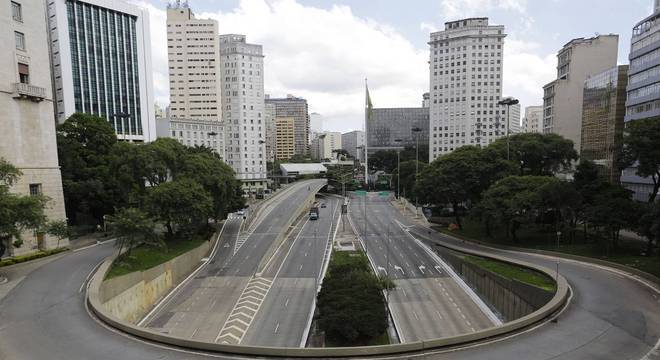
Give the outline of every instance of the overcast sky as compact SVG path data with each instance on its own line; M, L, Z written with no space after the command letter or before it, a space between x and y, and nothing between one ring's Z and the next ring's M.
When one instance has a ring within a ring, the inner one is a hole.
M467 17L489 17L491 24L505 25L507 35L504 50L504 95L520 98L523 107L542 104L542 86L555 77L556 51L573 38L613 33L619 34L619 64L627 64L632 26L652 12L652 0L356 0L190 0L189 4L198 18L213 18L219 21L220 33L238 33L247 35L248 42L263 45L265 57L265 92L274 97L292 94L306 98L311 112L323 114L325 130L344 132L364 127L364 79L368 77L371 96L375 107L390 107L421 106L422 94L429 91L428 48L429 32L443 28L444 22ZM165 14L167 0L130 0L150 11L155 97L161 106L169 103Z

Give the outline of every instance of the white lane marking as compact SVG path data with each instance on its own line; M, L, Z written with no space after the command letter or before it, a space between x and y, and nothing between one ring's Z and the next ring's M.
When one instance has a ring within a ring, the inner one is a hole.
M277 333L279 328L279 324L280 325L278 322L275 328L274 333Z
M424 270L426 269L425 266L421 265L417 267L419 268L419 269L422 274L425 274Z
M401 267L396 265L394 267L395 271L397 270L401 272L403 276L404 274L405 276L405 273Z
M435 310L435 312L439 318L440 319L442 320L443 318L438 310Z
M290 299L288 298L287 298L284 306L287 307L288 307L288 304Z
M419 317L415 311L413 311L413 314L417 321L418 319L419 321Z

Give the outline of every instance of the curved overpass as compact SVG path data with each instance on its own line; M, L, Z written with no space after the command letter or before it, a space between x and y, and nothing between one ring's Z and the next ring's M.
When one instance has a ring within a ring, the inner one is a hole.
M419 226L413 226L410 233L424 241L446 243L471 249L486 250L498 255L514 258L552 268L559 262L561 272L571 284L574 294L571 304L561 315L557 323L547 323L528 332L490 343L452 351L441 351L425 354L425 358L440 359L612 359L658 359L657 344L660 333L660 293L618 271L573 261L488 248L463 242L428 230ZM113 249L109 243L68 255L44 265L31 273L0 302L0 359L75 359L79 358L110 359L128 358L133 359L169 359L238 358L232 355L205 354L165 347L134 339L107 329L89 316L85 306L84 292L81 287L89 274Z

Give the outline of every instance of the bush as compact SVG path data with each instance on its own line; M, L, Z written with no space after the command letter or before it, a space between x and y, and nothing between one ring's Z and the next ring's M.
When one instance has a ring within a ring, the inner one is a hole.
M61 247L63 248L51 249L52 250L39 251L31 254L19 256L14 257L0 261L0 267L2 267L21 263L40 258L52 255L69 250L65 247Z

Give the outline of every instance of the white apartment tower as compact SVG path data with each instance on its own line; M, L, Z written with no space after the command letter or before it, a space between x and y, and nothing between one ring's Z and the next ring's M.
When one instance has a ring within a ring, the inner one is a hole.
M245 35L228 34L219 36L220 52L220 71L222 83L221 98L225 135L226 162L232 167L248 189L255 192L257 188L266 186L266 131L263 62L262 45L247 44Z
M181 119L193 119L211 121L222 121L219 92L221 86L220 75L218 70L219 58L218 27L217 21L209 19L197 19L186 3L174 2L167 7L167 26L168 58L170 89L170 117Z
M506 133L505 117L506 113L505 108L498 105L502 92L502 80L504 25L489 25L488 18L470 18L445 23L445 30L431 33L430 38L430 128L429 151L430 161L459 147L466 145L485 146Z
M55 113L57 121L61 123L74 112L93 114L107 119L113 127L119 139L129 141L150 141L156 139L149 24L149 18L147 10L120 0L48 0L48 12L54 85Z
M528 133L538 133L542 131L543 106L529 106L525 108L525 114L523 120L523 126L522 131Z

